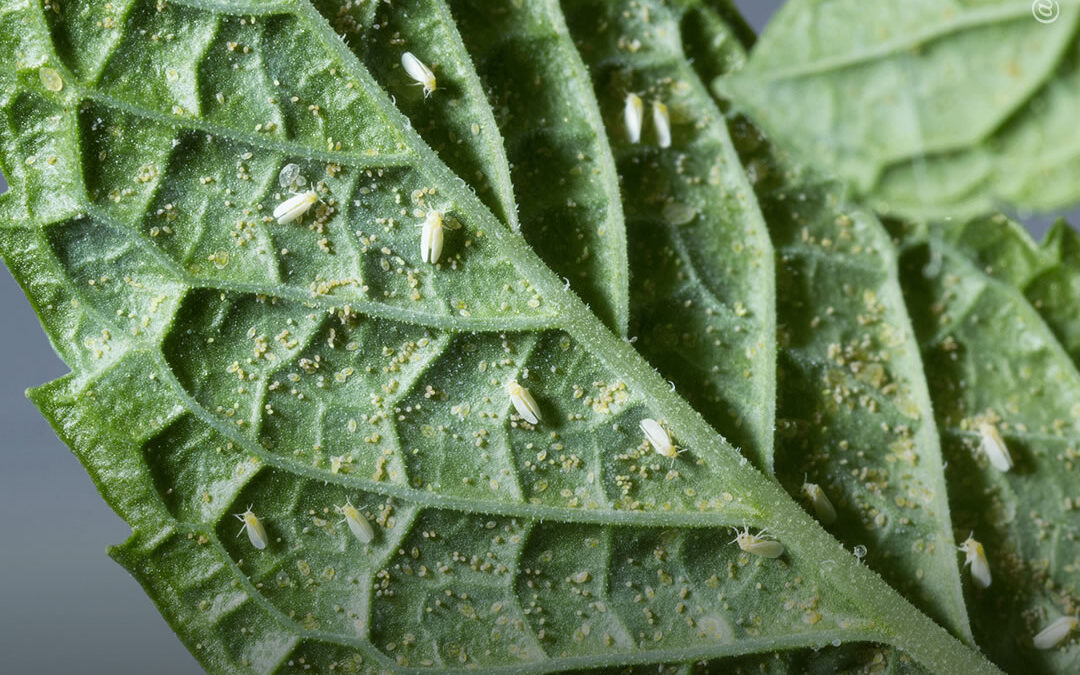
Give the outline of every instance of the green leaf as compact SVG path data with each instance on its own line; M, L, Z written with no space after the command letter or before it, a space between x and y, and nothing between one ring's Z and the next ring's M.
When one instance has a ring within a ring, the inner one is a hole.
M1054 209L1080 200L1074 176L1080 144L1072 116L1080 96L1077 35L1080 6L1072 2L1051 3L1060 13L1050 24L1035 20L1032 3L992 0L973 3L935 0L875 3L871 7L857 0L793 0L776 15L755 48L745 70L720 83L777 143L840 177L873 208L918 217L959 217L992 211L999 202L1032 209Z
M193 653L212 672L456 670L535 672L695 660L855 641L884 642L940 672L994 672L989 663L922 614L852 556L707 424L620 336L614 333L425 144L368 71L309 2L130 1L7 5L0 14L0 54L9 65L0 94L0 165L13 188L0 197L0 249L72 373L31 395L134 534L112 554L139 579ZM279 186L279 170L296 162L320 198L298 222L279 223L269 213L290 196ZM734 525L768 529L787 549L780 559L754 557L727 541ZM636 425L644 418L662 419L686 453L672 460L655 456ZM437 265L420 261L420 226L432 210L442 214L447 241ZM515 380L531 390L541 419L532 424L515 414L505 387ZM370 542L352 534L338 511L350 502L374 529ZM238 537L236 516L249 506L265 530Z
M506 5L480 0L450 0L467 48L475 61L504 136L521 213L522 231L533 250L585 300L593 311L622 336L626 333L629 311L626 234L615 166L587 74L568 33L556 0L534 0Z
M935 230L936 234L973 261L987 274L1019 289L1047 324L1074 362L1080 364L1080 316L1075 309L1080 306L1080 236L1065 221L1060 221L1051 228L1041 245L1035 243L1021 225L1001 214Z
M348 0L317 0L314 4L381 86L394 97L395 104L425 141L455 173L466 178L481 199L495 214L516 229L518 216L504 144L481 84L447 7L441 0L405 0L394 3L359 3ZM432 69L436 77L438 97L434 102L424 95L423 89L405 73L401 65L402 53L410 51Z
M938 423L946 442L947 477L955 529L962 536L969 531L984 545L994 581L988 589L966 588L977 642L1002 668L1017 672L1067 673L1076 663L1066 647L1041 651L1032 647L1032 637L1059 616L1077 613L1077 579L1073 565L1080 552L1077 538L1075 450L1080 442L1080 373L1046 324L1017 287L990 276L955 244L953 226L895 227L905 244L902 264L905 293L923 347ZM1016 465L1006 473L994 468L978 449L980 422L996 425ZM995 219L982 225L1001 231L1005 223Z
M884 229L872 214L838 203L836 185L821 182L759 151L753 167L759 178L758 189L778 254L780 385L778 409L777 474L792 495L799 496L805 481L819 485L835 505L839 518L827 528L850 547L862 545L867 549L867 562L898 590L957 634L970 637L953 542L940 445L917 341L909 323L896 269L896 253Z
M583 58L588 62L619 167L631 252L631 265L636 278L631 299L632 329L637 348L686 399L763 470L772 472L775 399L775 305L773 255L765 224L728 133L723 116L681 50L680 31L685 16L657 2L638 3L631 9L605 2L574 2L566 5L569 22ZM624 124L624 101L630 91L645 101L643 142L631 143ZM651 102L666 104L670 114L672 147L658 148L651 125Z
M587 78L564 30L558 30L558 19L544 3L530 3L520 8L504 8L488 3L450 8L443 0L417 0L405 4L359 3L326 0L320 3L320 10L387 91L394 92L398 105L425 140L457 174L466 178L490 207L515 229L521 228L530 244L554 270L571 280L572 286L615 331L624 332L627 320L627 275L625 237L614 169L605 137L594 133L600 122L595 107L588 104ZM430 101L402 71L399 54L412 49L436 70L439 99ZM528 58L534 44L563 45L554 60ZM565 154L553 154L551 148L566 148ZM467 33L468 51L458 31ZM511 166L517 179L511 186Z
M896 267L896 251L886 231L872 214L843 203L841 188L776 151L746 119L737 116L730 121L776 248L779 374L776 474L789 493L814 512L813 502L803 490L805 482L818 485L837 512L836 521L824 525L848 547L864 546L867 563L913 602L957 634L970 639L953 540L940 447L918 345L908 319ZM724 74L717 67L741 62L745 51L710 8L698 5L682 23L698 32L683 39L695 52L694 65L707 78Z

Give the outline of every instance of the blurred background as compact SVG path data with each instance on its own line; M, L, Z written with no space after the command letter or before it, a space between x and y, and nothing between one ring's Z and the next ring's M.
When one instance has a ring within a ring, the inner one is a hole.
M55 436L46 422L24 396L24 390L63 375L67 369L52 351L25 297L6 269L0 273L0 313L7 323L0 360L5 374L0 387L0 426L6 438L0 459L0 589L0 670L11 673L95 673L175 675L202 672L136 582L104 553L107 545L123 542L131 530L102 501L79 462ZM743 0L736 3L758 31L782 0ZM1043 216L1024 219L1035 236L1040 237L1054 218ZM7 190L0 177L0 191Z

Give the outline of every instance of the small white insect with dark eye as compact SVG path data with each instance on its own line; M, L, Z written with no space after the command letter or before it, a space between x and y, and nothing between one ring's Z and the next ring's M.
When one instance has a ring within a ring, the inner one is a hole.
M538 423L541 417L538 405L527 388L522 386L516 381L511 381L506 386L506 390L511 402L517 413L520 417L529 423L534 425Z
M986 455L991 464L1000 471L1007 472L1013 467L1014 463L1005 443L995 425L988 423L980 423L977 428L980 437L979 450Z
M754 555L770 558L779 558L784 552L784 546L778 541L761 537L766 532L762 530L757 534L751 534L748 527L744 527L741 532L736 528L736 538L732 541L738 544L739 548Z
M345 516L341 522L347 524L351 532L356 539L362 543L368 543L372 541L374 537L374 531L372 527L365 517L352 505L350 500L347 498L346 503L337 509Z
M251 544L257 549L261 550L266 548L268 540L264 526L251 509L250 504L244 513L233 515L244 523L237 535L238 537L246 531L248 537Z
M668 148L671 144L671 136L670 117L668 108L664 103L654 100L652 104L652 119L657 139L657 143L660 148Z
M965 564L970 566L970 570L974 583L981 588L986 588L991 585L992 577L983 545L972 537L973 532L958 548L961 552L965 553Z
M664 457L674 459L678 454L669 434L665 428L655 419L645 418L640 421L639 427L655 451Z
M441 214L437 211L432 210L427 213L422 227L421 240L421 260L433 264L439 261L443 247L444 237L444 228Z
M402 54L401 61L402 66L411 79L423 86L425 98L435 91L437 87L436 78L431 69L410 52L407 51Z
M318 194L313 190L309 190L294 195L277 206L273 213L273 217L277 219L278 224L287 224L295 221L303 217L318 200Z
M801 488L802 493L810 499L817 518L821 523L827 525L836 521L837 515L835 508L821 487L817 483L804 482Z
M624 107L624 119L627 131L628 140L635 145L640 141L643 119L643 103L641 98L637 94L630 92L626 97Z
M1056 620L1036 635L1033 639L1033 644L1037 649L1044 650L1050 649L1056 646L1069 636L1069 635L1080 623L1080 619L1073 616L1064 616Z

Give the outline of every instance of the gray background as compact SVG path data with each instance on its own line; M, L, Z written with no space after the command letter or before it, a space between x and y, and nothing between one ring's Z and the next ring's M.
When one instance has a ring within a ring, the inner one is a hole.
M12 673L151 673L167 675L201 672L198 666L132 578L105 555L105 545L122 542L131 531L101 500L83 469L24 396L24 390L63 375L67 369L53 353L23 293L7 272L0 272L0 316L7 317L0 353L3 377L0 381L0 426L6 439L0 459L0 669ZM777 0L743 0L737 3L757 30L781 2ZM1053 219L1044 217L1027 220L1038 237Z

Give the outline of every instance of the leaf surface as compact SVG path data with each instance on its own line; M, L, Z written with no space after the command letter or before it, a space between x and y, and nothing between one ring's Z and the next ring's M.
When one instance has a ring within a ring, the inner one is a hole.
M918 605L957 634L970 638L953 539L939 440L916 339L907 315L896 266L897 252L884 228L872 214L843 202L843 189L775 149L747 119L736 115L729 122L776 248L779 380L776 438L776 474L789 493L815 514L814 502L803 489L804 483L818 484L837 513L836 521L824 525L843 543L866 550L865 562ZM694 6L682 23L691 32L682 39L693 52L695 68L708 80L724 74L724 67L737 67L746 58L743 47L708 3L687 3Z
M1080 373L1052 332L1018 287L989 275L956 245L953 226L897 227L893 229L905 242L902 266L906 297L922 344L938 422L944 439L954 527L960 538L969 532L985 546L993 581L989 588L966 587L974 634L979 644L1001 668L1015 672L1068 672L1076 667L1074 637L1053 650L1034 650L1031 638L1058 617L1078 612L1076 571L1078 519L1072 497L1077 493L1075 457L1080 437ZM999 430L1016 465L1006 473L993 467L978 449L980 423L993 424ZM1003 220L984 223L984 227L1004 228Z
M350 49L364 64L384 90L391 94L397 108L407 115L413 127L425 141L455 173L466 178L486 205L513 228L518 228L518 216L504 144L481 84L446 4L441 0L409 0L393 3L340 0L318 0L314 4ZM412 53L434 72L437 84L436 93L425 94L422 87L406 74L400 63L404 52Z
M13 189L0 197L0 249L72 373L31 395L134 534L114 555L139 579L196 657L213 672L276 672L309 665L312 670L537 672L693 660L853 641L886 641L939 671L992 672L991 667L859 564L772 481L757 471L563 284L510 226L493 214L417 135L373 77L309 2L132 1L55 6L13 2L0 12L0 54L15 67L0 74L0 157ZM298 164L318 198L297 222L279 223L270 213L288 197L277 175L289 162ZM768 529L787 549L780 559L754 557L728 542L733 525ZM672 461L654 454L637 427L645 417L665 420L685 454ZM447 244L437 265L420 261L419 226L432 210L442 214ZM541 419L522 420L506 391L512 381L530 389ZM345 504L352 504L374 529L370 542L349 532ZM236 517L248 508L261 524L245 538Z
M1080 91L1076 65L1080 6L1073 2L1045 3L1058 9L1057 19L1044 23L1037 20L1031 3L996 0L973 2L922 0L867 5L856 0L799 0L785 4L758 42L745 69L721 84L777 143L843 179L872 208L918 217L963 217L991 211L1002 202L1021 208L1054 209L1080 200L1074 179L1080 139L1071 121Z
M570 280L575 291L617 332L625 332L627 319L627 272L625 237L614 169L605 136L596 134L600 122L587 87L587 77L555 11L541 3L505 7L490 3L448 3L441 0L418 0L407 4L359 3L325 0L319 8L387 91L395 92L398 107L441 158L471 185L492 209L515 229L521 228L529 243L554 270ZM404 73L399 64L401 52L413 48L437 70L438 91L426 97ZM531 58L539 44L547 47L548 59Z
M935 232L980 267L985 274L1018 288L1047 324L1075 363L1080 363L1080 315L1076 310L1080 305L1080 235L1063 220L1052 227L1041 244L1036 244L1021 225L1001 214L947 227L940 227Z
M630 8L599 2L564 3L571 29L590 70L619 166L635 282L631 299L632 329L638 348L694 407L761 468L772 471L775 406L775 302L772 246L752 189L728 133L724 118L680 48L682 12L659 3L637 3ZM641 143L631 143L625 130L624 100L633 91L645 101L645 129ZM651 118L652 102L666 104L670 114L672 147L658 148Z
M625 335L629 318L629 278L625 224L614 162L586 70L573 44L557 1L547 0L503 4L477 0L451 0L451 7L486 89L506 143L516 193L521 206L522 232L534 251L582 297L617 333Z

